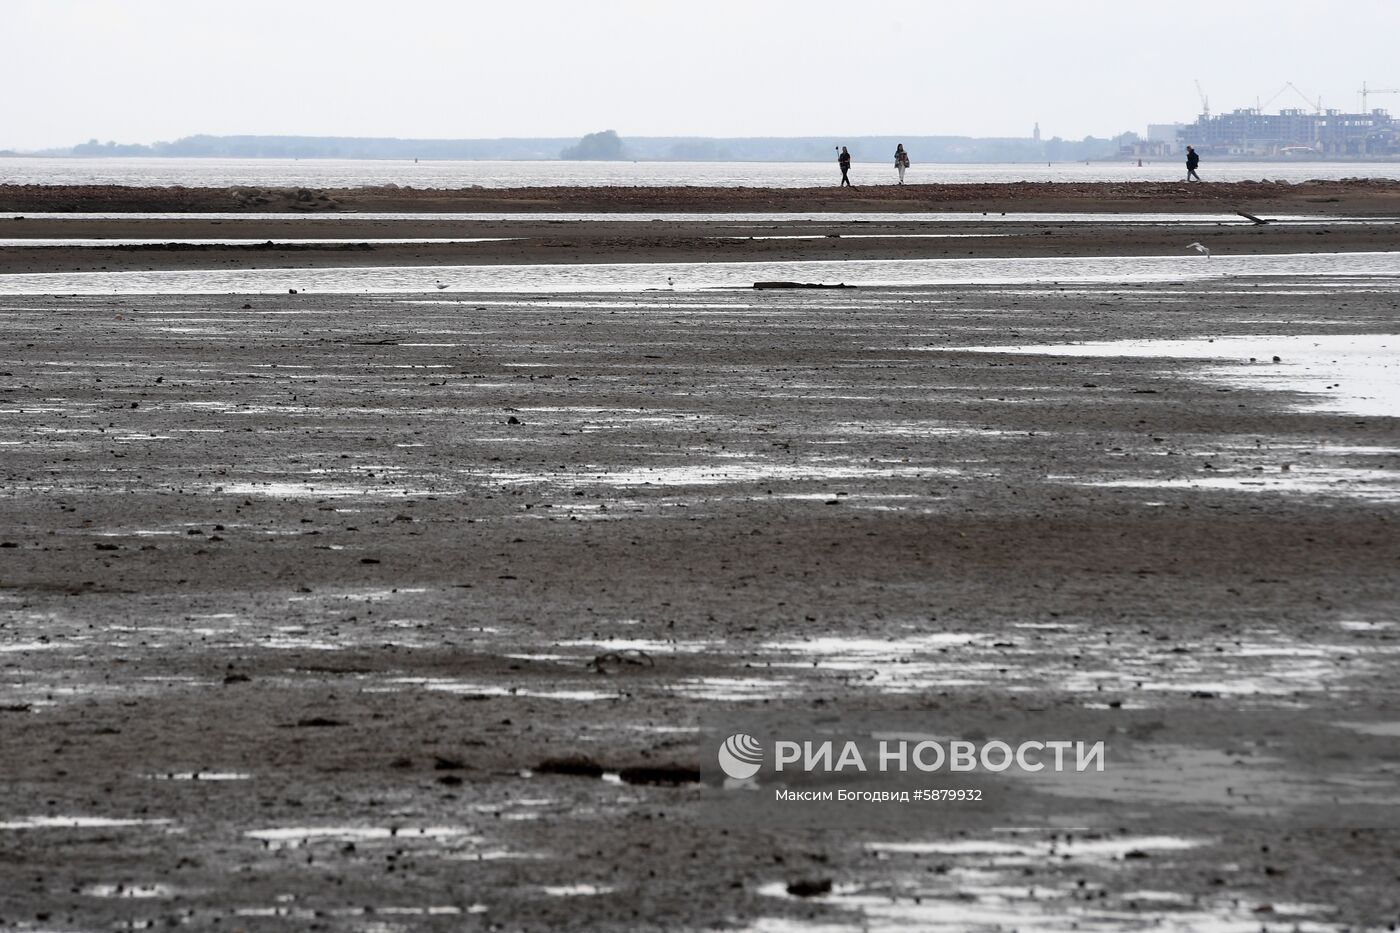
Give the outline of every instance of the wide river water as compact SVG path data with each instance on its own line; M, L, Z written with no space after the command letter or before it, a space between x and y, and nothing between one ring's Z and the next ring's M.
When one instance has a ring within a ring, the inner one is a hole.
M796 187L834 185L840 178L834 162L622 162L331 160L147 158L46 158L0 157L0 184L163 186L216 187L236 186L341 188L395 184L417 188L601 186ZM1148 162L1040 163L913 164L906 183L1117 182L1182 180L1185 168L1177 160ZM1298 161L1294 162L1204 162L1200 171L1205 181L1278 180L1294 182L1362 177L1400 179L1400 161L1384 163ZM850 175L858 186L897 183L891 161L856 162Z

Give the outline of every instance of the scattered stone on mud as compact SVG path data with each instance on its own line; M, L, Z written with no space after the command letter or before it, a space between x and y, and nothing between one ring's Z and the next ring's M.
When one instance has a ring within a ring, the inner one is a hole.
M463 770L469 767L463 761L442 756L435 756L434 765L434 770Z
M789 883L786 888L787 893L795 897L815 897L830 894L833 888L832 879L825 879L802 879Z
M655 667L655 661L650 655L640 649L621 649L623 650L605 652L594 657L588 665L596 674L607 674L628 668L645 667Z
M537 774L548 774L597 778L601 777L605 772L604 767L592 758L581 754L569 755L549 758L542 761L533 769Z

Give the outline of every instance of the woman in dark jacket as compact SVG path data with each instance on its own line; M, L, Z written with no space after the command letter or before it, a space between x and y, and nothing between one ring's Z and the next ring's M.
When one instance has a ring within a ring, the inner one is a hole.
M1188 145L1186 148L1186 153L1187 181L1195 180L1199 182L1201 179L1196 170L1199 164L1200 159L1193 147Z

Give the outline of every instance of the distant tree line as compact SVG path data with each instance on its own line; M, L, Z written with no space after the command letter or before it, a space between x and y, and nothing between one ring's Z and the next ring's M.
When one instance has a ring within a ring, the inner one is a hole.
M578 144L564 149L560 154L560 158L566 160L577 160L614 161L626 158L626 151L615 130L606 130L601 132L589 134L583 137Z
M723 138L695 137L620 137L614 130L607 130L577 138L429 139L241 135L229 136L199 135L153 144L123 144L93 140L70 148L31 153L37 155L89 157L104 156L262 158L298 159L487 160L783 161L802 162L831 160L836 145L847 145L857 161L886 161L902 141L917 163L1058 162L1115 157L1123 141L1136 138L1134 133L1108 138L1086 137L1082 140L945 136L753 137Z

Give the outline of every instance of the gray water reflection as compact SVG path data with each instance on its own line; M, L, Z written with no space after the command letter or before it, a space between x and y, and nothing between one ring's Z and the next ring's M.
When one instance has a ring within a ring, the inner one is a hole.
M193 238L170 237L158 238L123 237L76 237L72 238L0 238L0 247L112 247L176 245L183 246L262 246L357 245L361 244L394 245L458 244L507 241L520 238L514 237L433 237L411 238L394 237L376 238Z
M343 269L261 269L53 273L0 275L0 295L72 294L276 294L290 291L329 293L415 293L435 290L438 284L459 292L630 292L652 290L750 287L756 281L775 280L870 286L1001 284L1059 284L1199 281L1244 276L1400 276L1400 252L1351 252L1237 256L1008 258L760 262L568 264L395 267Z
M834 162L675 162L503 161L296 159L174 158L82 158L0 157L0 170L12 184L100 184L153 186L209 186L268 185L286 187L354 187L392 184L415 188L482 188L563 186L834 187L838 178ZM1185 181L1182 163L1174 159L1138 165L1133 162L914 163L907 180L913 184L945 184L1033 182L1142 182ZM1212 162L1208 177L1214 182L1269 179L1293 182L1354 177L1400 178L1400 166L1395 163L1321 162ZM897 177L890 163L857 161L851 172L858 185L896 184Z
M1222 384L1250 388L1261 387L1308 394L1312 398L1306 407L1313 410L1350 412L1365 415L1400 416L1400 336L1389 334L1304 334L1201 337L1192 339L1103 341L1074 344L961 347L961 351L1084 357L1125 357L1209 360L1214 363L1199 372L1208 380Z

